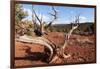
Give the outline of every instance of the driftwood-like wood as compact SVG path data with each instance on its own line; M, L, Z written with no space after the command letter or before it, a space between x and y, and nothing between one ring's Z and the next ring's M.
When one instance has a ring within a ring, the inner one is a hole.
M47 39L43 37L40 37L30 38L27 36L22 36L18 38L17 37L16 41L27 43L29 43L34 44L34 43L42 45L46 47L50 50L50 55L48 59L49 62L51 59L52 59L55 47L55 45Z
M20 36L20 37L15 40L18 41L26 43L30 43L34 44L34 43L42 45L46 47L50 50L50 55L48 59L49 62L51 63L55 61L59 58L67 58L71 56L70 54L67 55L63 52L65 51L65 47L68 46L68 41L72 33L78 26L79 25L72 27L72 28L67 35L66 33L65 36L65 41L63 45L59 48L56 48L59 46L56 46L56 45L51 42L53 41L50 41L50 40L46 38L41 36L41 37L30 38L27 36Z
M64 52L67 45L68 46L69 39L71 36L74 30L78 28L79 24L79 16L81 15L77 15L75 20L74 21L76 22L73 22L77 24L74 24L69 32L65 34L65 39L63 40L65 40L63 45L59 48L60 47L55 44L51 42L53 41L51 41L47 38L42 36L46 34L43 33L45 33L45 29L43 23L45 21L42 21L42 16L41 19L39 17L36 13L34 9L33 10L33 6L32 4L32 10L33 12L32 15L33 13L35 17L33 18L33 15L32 17L33 21L32 19L33 23L36 23L36 20L33 19L36 19L37 19L40 24L39 29L41 30L37 31L41 33L42 34L38 37L32 38L34 37L29 38L28 36L21 36L15 40L18 41L27 43L31 43L34 44L34 43L42 45L46 47L50 50L50 55L48 59L49 63L53 63L55 61L59 58L67 58L71 56L70 54L66 55ZM48 24L51 24L47 26L49 27L57 18L57 12L53 6L52 9L54 12L55 13L51 13L49 14L55 18Z

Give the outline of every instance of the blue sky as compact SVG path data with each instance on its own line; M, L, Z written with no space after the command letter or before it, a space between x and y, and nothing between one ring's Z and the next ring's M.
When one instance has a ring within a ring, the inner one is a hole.
M75 21L75 16L78 14L80 14L80 22L94 22L94 8L84 8L80 7L82 8L78 7L74 7L60 6L54 6L55 10L56 9L58 13L57 17L59 18L54 22L54 24L57 23L57 24L64 23L69 23L73 21L74 19ZM42 16L44 21L46 22L50 22L48 21L52 20L52 16L48 13L52 13L52 7L47 5L34 5L34 9L39 17ZM24 11L27 11L28 13L28 17L27 17L24 19L22 20L27 20L25 19L30 20L32 20L32 5L30 4L21 4L23 7Z

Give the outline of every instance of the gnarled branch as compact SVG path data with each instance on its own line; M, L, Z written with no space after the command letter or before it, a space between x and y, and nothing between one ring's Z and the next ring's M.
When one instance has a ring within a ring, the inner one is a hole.
M34 44L34 43L42 45L46 47L50 50L50 55L48 61L50 61L53 57L54 53L55 45L47 39L46 39L42 37L30 38L26 36L22 36L17 39L15 40L21 42Z
M57 19L57 15L58 13L56 9L55 10L54 6L52 6L53 13L49 13L53 18L54 19L50 21L46 27L47 28L51 26L53 22Z

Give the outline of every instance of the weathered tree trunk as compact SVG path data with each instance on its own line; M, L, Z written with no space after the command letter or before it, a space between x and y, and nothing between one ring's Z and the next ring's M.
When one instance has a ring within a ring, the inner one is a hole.
M50 50L50 55L48 59L49 62L53 57L55 46L54 44L47 39L43 38L44 37L40 37L32 38L32 39L27 37L28 36L22 37L21 37L15 40L21 42L34 44L34 43L42 45L46 47Z

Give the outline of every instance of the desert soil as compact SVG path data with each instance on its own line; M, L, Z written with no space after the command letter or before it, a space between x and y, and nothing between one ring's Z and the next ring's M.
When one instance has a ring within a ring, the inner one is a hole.
M68 46L66 46L65 51L66 56L68 54L69 54L72 56L66 59L59 59L53 63L51 64L66 64L81 63L85 63L94 62L96 61L96 57L95 54L96 56L95 49L96 51L95 44L95 36L93 35L86 36L80 35L72 35L70 39L69 38ZM44 58L47 57L43 52L44 52L44 46L37 44L32 44L19 42L15 41L15 66L28 66L33 65L31 66L38 65L47 65L50 63L47 63L44 61L43 60L48 58ZM46 35L47 38L57 45L62 46L64 43L64 35L62 33L56 32L51 32L53 33L48 33L48 35ZM30 52L30 54L28 53L26 52ZM34 56L32 55L33 53L34 55Z

